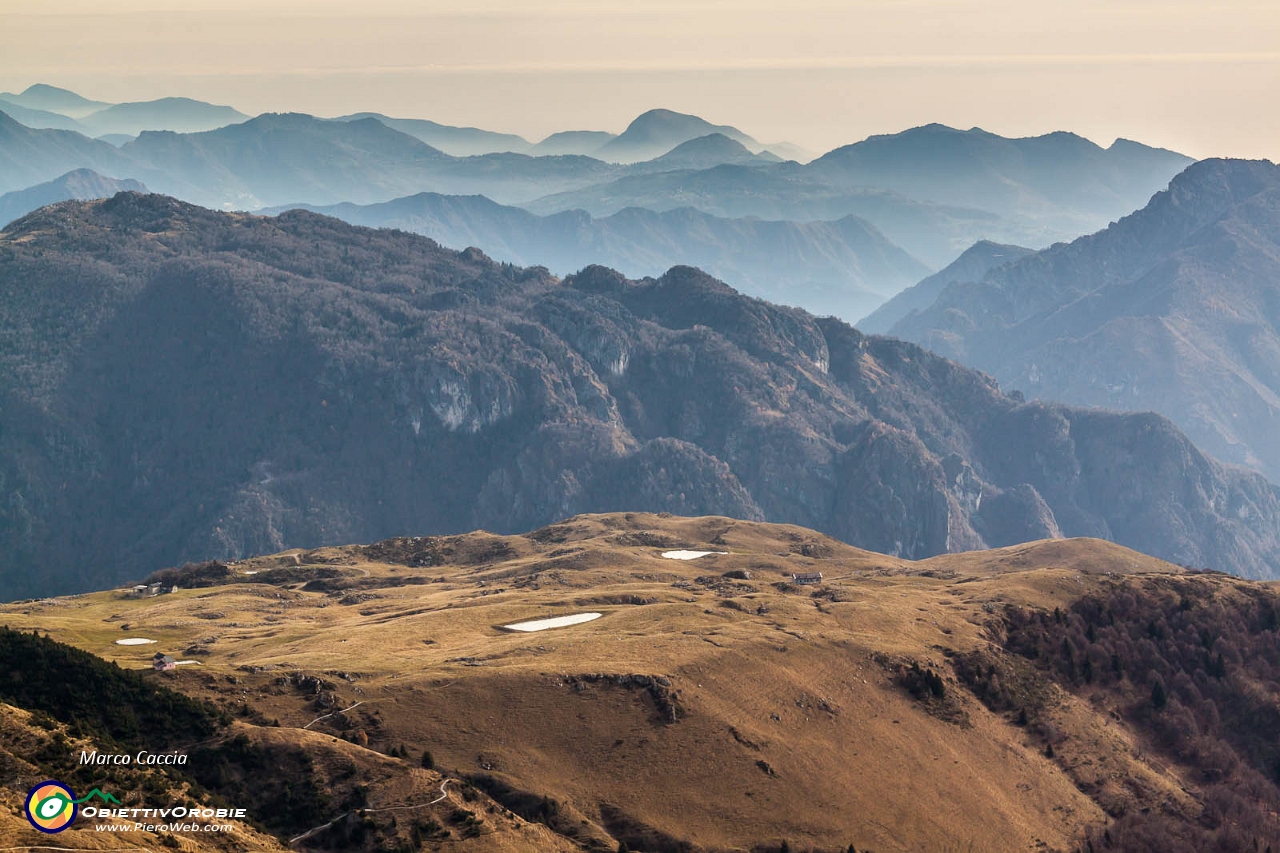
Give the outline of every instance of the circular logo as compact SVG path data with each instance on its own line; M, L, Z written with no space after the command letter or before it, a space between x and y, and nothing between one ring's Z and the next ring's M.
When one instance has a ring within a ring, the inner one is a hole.
M74 820L78 810L73 793L70 788L55 780L50 780L33 787L29 792L25 805L25 814L30 823L39 831L51 834L59 832L67 828Z

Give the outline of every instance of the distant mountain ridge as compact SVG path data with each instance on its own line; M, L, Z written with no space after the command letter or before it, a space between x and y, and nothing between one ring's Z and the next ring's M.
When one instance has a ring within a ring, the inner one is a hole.
M363 112L340 117L339 122L370 118L416 138L437 149L454 156L471 156L501 152L530 153L534 146L518 135L499 133L472 127L456 127L427 120L391 118L377 113Z
M899 320L889 332L985 370L1028 395L1124 409L1160 411L1178 423L1202 447L1221 458L1280 477L1280 446L1276 440L1280 414L1280 168L1267 161L1208 160L1192 165L1143 208L1098 233L1036 253L974 281L948 285L929 308Z
M1183 155L1121 140L1106 149L1071 133L1057 133L1023 139L1009 139L977 129L962 131L936 124L878 136L831 151L806 165L784 164L750 173L721 167L690 176L624 176L609 183L539 199L526 205L539 214L581 208L599 217L633 205L662 209L688 205L713 214L799 220L836 218L851 213L868 219L908 252L939 268L980 239L1038 247L1093 231L1141 206L1193 160ZM960 213L941 227L891 223L869 214L861 204L869 192L887 193L936 210L951 208Z
M540 156L574 155L599 156L603 151L616 162L627 163L653 159L694 138L714 133L726 134L758 153L763 147L734 127L713 125L696 116L658 109L643 113L629 125L618 145L606 149L621 135L600 131L565 131L554 133L535 144L516 134L495 132L480 128L454 126L417 118L397 118L367 111L340 116L337 122L373 118L453 156L467 157L495 153L525 153ZM76 130L92 137L115 135L136 136L145 130L167 130L182 133L202 132L246 120L251 117L231 108L183 97L167 97L149 101L114 104L87 99L72 91L37 83L20 93L0 93L0 103L8 105L11 116L30 127ZM804 149L786 142L775 145L782 158L811 158Z
M151 164L171 177L164 182L152 181L153 188L218 207L228 205L238 209L250 209L292 197L332 200L346 199L371 200L407 182L422 181L431 169L452 159L441 152L372 118L345 122L329 122L301 114L265 114L240 124L195 134L145 132L119 150L128 157Z
M703 141L673 155L677 162L620 166L577 155L541 156L504 152L455 158L376 117L324 120L304 114L268 114L197 133L146 131L118 148L68 133L30 129L14 121L10 133L0 127L0 164L12 148L14 169L0 173L0 190L18 189L53 178L72 169L84 167L115 174L132 173L153 188L215 208L250 209L300 201L313 204L378 202L397 197L405 188L424 187L447 193L482 193L502 203L520 203L555 190L578 189L629 173L673 168L684 163L713 164L725 159L770 164L772 155L753 155L727 139ZM410 130L423 127L401 121Z
M209 130L246 120L248 116L232 108L183 97L167 97L149 101L112 104L87 99L71 91L37 83L20 94L0 93L0 108L22 124L35 129L48 128L74 130L91 137L120 134L135 136L145 130L167 130L186 133Z
M751 299L687 266L641 282L596 266L563 281L397 231L372 231L299 210L271 218L215 213L164 197L122 193L109 200L57 204L20 219L0 235L0 549L0 598L99 587L188 559L265 553L288 547L473 529L522 530L586 510L655 510L807 523L851 543L910 558L1059 535L1105 537L1171 560L1272 577L1280 563L1280 492L1262 477L1223 467L1202 454L1165 419L1012 400L991 379L905 342L863 335L846 324Z
M407 187L432 187L450 193L481 193L505 203L536 197L551 187L585 186L616 173L617 167L590 158L573 156L537 157L506 152L455 158L374 118L335 121L295 114L263 114L247 121L199 134L144 133L120 149L123 154L163 172L166 178L149 178L148 186L215 207L252 209L301 201L314 204L379 202L397 197Z
M1013 232L1018 239L1035 240L1039 230L1004 221L991 211L921 202L884 189L861 187L846 188L811 179L802 166L794 163L772 164L726 164L707 169L656 173L632 173L601 184L564 192L522 203L522 207L543 215L581 208L596 217L604 217L633 206L661 212L687 206L719 217L756 217L768 220L810 221L835 220L852 214L873 223L890 240L932 267L943 267L965 248L986 235Z
M129 174L137 166L112 145L88 138L73 131L31 129L9 117L0 103L0 192L20 190L55 179L59 176L78 168L88 168L103 174Z
M483 194L503 204L519 204L540 215L582 208L598 218L632 206L662 211L688 206L722 218L757 217L802 222L858 216L872 223L892 241L933 268L941 268L978 240L1037 247L1085 234L1140 206L1191 160L1181 155L1119 140L1106 149L1067 132L1019 140L931 125L844 146L810 163L772 162L777 156L737 129L668 110L652 110L638 117L622 135L577 131L555 134L534 145L515 135L370 114L345 121L265 115L248 120L235 113L209 114L223 108L176 99L164 102L172 125L190 108L207 124L233 123L198 134L148 135L127 143L114 131L110 138L135 165L122 169L79 152L15 177L0 172L0 190L19 189L79 168L136 176L150 187L217 208L250 209L288 204L375 203L423 191L451 194ZM405 138L399 144L345 127L369 121ZM93 115L158 107L122 104ZM138 120L124 130L165 121ZM52 146L71 154L65 140ZM93 116L79 120L88 131Z
M74 118L82 117L112 105L106 102L88 99L70 90L38 83L17 94L11 93L0 93L0 99L31 109L61 114Z
M115 104L81 118L80 123L90 135L99 136L114 134L136 135L147 130L162 130L180 133L194 133L211 130L245 121L250 117L231 107L180 97L169 97L150 101Z
M66 131L34 130L0 119L0 192L24 189L80 168L137 179L150 188L217 209L262 209L288 205L377 204L420 192L485 196L503 205L519 205L541 216L582 209L598 220L632 207L663 213L687 207L720 219L758 218L803 224L857 217L929 268L941 268L978 241L1038 247L1104 226L1117 211L1137 208L1165 183L1188 158L1122 140L1105 149L1070 133L1011 140L981 131L960 131L935 125L871 139L833 152L811 163L781 162L744 134L685 115L657 109L635 120L629 132L602 145L652 145L663 153L649 160L623 165L581 155L538 156L549 148L488 131L374 116L333 121L300 114L266 114L199 133L145 131L135 138L113 133L107 146ZM456 146L485 148L527 146L530 153L494 152L459 158L421 141L439 136ZM543 140L553 149L600 144L600 135L569 133ZM807 303L817 311L836 310L849 320L872 307L860 299L831 309L822 300ZM720 265L716 268L747 282L760 281L767 265L751 270ZM165 102L173 116L190 107L201 117L214 107L193 102ZM223 114L208 120L215 124L237 116ZM665 264L685 262L684 256L673 256Z
M48 129L71 130L88 135L88 129L74 118L59 113L27 107L4 97L0 97L0 109L12 119L27 127L34 129Z
M52 181L23 190L0 194L0 228L32 211L50 204L68 200L84 200L110 197L121 191L147 193L147 189L141 182L131 179L119 180L103 176L89 169L79 169L68 173Z
M829 152L808 165L811 173L848 186L878 186L915 198L946 204L972 205L1007 215L1016 212L1036 213L1037 208L1077 211L1103 223L1127 214L1139 206L1132 199L1146 200L1194 160L1184 155L1119 139L1107 149L1077 135L1060 131L1035 137L1007 138L975 128L962 131L935 123L894 134L879 135Z
M765 164L781 162L780 158L766 151L754 153L739 141L717 132L683 142L662 155L632 166L633 172L643 169L647 171L668 171L686 169L704 169L726 164Z
M550 135L532 147L530 153L545 155L557 155L572 154L588 156L595 154L609 141L616 138L616 134L603 131L561 131Z
M580 155L622 164L629 164L656 160L695 140L714 136L729 139L746 149L748 154L763 155L765 163L785 159L768 149L776 146L780 152L807 158L811 156L802 148L785 142L775 146L764 146L736 128L725 125L714 125L696 116L656 108L638 116L621 135L600 131L563 131L554 133L537 143L532 143L517 134L498 133L473 127L457 127L419 119L400 119L367 112L342 116L338 121L373 117L455 157L505 152L529 154L536 156ZM733 150L731 158L715 162L737 162L740 156Z
M501 206L481 196L460 197L426 193L380 204L362 205L303 206L357 225L398 228L428 236L451 248L479 247L497 260L526 265L543 265L562 276L596 263L614 267L633 277L659 276L675 263L696 266L735 284L745 293L781 304L796 305L817 314L855 319L922 276L928 268L888 241L869 223L851 216L836 221L800 223L718 218L687 208L659 213L634 207L597 220L578 210L541 218L520 208Z
M856 324L861 331L872 334L887 334L894 324L913 313L929 308L945 288L954 283L982 280L992 269L1014 262L1030 254L1034 251L1023 247L999 244L984 240L974 244L948 266L901 291Z
M593 156L610 162L629 163L649 160L663 155L685 142L713 134L720 134L742 145L753 152L758 152L763 146L738 129L727 125L714 125L699 117L664 109L653 109L638 116L621 134L598 149Z

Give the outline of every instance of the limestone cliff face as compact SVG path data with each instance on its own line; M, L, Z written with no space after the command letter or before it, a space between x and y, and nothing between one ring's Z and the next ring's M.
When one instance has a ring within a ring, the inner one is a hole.
M911 558L1057 535L1101 535L1173 560L1268 576L1280 565L1280 494L1264 479L1218 466L1163 418L1079 410L1007 397L992 379L901 341L864 335L843 323L754 300L690 267L636 282L597 266L563 281L399 232L371 231L300 211L271 219L214 213L157 196L122 194L109 201L59 204L20 220L0 236L0 545L7 555L0 596L43 594L122 581L183 560L467 529L524 530L585 511L644 510L795 522L870 548Z

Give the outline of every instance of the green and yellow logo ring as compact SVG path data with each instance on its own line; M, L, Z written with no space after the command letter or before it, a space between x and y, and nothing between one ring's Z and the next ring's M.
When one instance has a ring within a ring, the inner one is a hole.
M55 780L49 780L37 785L30 790L25 803L24 811L29 822L39 831L50 834L58 833L66 829L75 819L78 809L75 796L69 787Z

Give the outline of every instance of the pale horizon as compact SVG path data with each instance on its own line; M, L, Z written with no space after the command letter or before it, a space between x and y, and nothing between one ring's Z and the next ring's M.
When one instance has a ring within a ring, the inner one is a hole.
M621 130L638 114L659 106L735 126L765 144L791 142L818 153L872 136L935 122L1016 137L1070 130L1105 147L1118 137L1201 157L1218 156L1280 159L1280 113L1272 105L1280 80L1280 9L1269 3L1114 2L984 3L950 0L849 3L804 0L781 11L774 4L744 0L698 0L633 7L620 2L484 0L461 11L449 3L371 0L357 8L330 0L306 3L193 0L180 4L119 0L108 13L86 0L60 0L34 11L0 9L0 90L18 92L37 82L64 87L90 98L113 102L183 96L232 106L247 114L292 111L330 117L363 110L511 133L536 141L558 130Z

